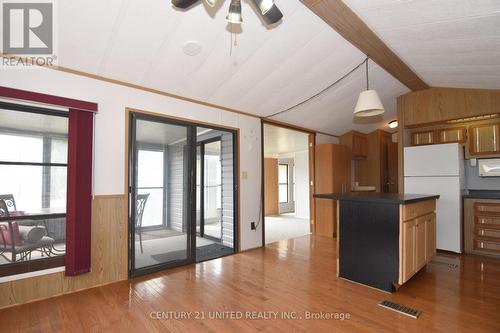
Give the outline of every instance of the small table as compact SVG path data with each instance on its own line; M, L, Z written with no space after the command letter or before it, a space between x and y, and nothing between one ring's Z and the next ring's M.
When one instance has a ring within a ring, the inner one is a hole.
M14 214L7 217L0 217L0 222L27 220L38 221L42 221L43 225L45 228L48 236L49 236L47 227L46 220L61 218L65 218L67 213L62 211L64 210L60 208L43 208L38 210L9 212L9 214ZM53 243L50 250L56 254L66 252L64 250L57 249Z
M13 215L6 217L0 217L0 222L12 221L25 220L45 220L49 219L62 218L66 217L66 212L62 212L60 208L56 209L48 208L44 208L39 210L33 211L26 211L8 212Z

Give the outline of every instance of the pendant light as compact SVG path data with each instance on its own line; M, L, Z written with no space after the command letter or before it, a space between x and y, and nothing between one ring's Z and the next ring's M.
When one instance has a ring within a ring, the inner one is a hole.
M217 0L205 0L206 3L211 7L215 7L215 6L217 2Z
M354 112L355 117L369 117L383 114L385 111L382 103L376 91L369 89L369 78L368 65L369 57L366 60L366 81L367 87L366 91L361 92L358 99Z
M231 3L229 8L229 12L226 18L226 20L230 23L237 24L241 24L243 20L242 21L241 8L241 0L231 0Z

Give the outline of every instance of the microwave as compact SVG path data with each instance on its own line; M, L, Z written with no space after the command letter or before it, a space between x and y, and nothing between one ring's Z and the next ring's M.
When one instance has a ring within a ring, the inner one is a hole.
M479 176L482 177L500 177L500 159L479 159L478 162Z

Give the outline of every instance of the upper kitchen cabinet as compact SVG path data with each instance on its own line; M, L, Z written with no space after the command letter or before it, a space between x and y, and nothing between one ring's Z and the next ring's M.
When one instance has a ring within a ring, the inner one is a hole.
M496 154L500 153L500 123L496 123L494 124L487 124L471 126L470 129L470 137L469 152L471 156L476 156Z
M500 90L494 90L469 89L449 88L431 88L429 89L408 93L398 97L398 112L400 112L399 122L406 127L414 128L426 125L439 123L461 118L466 118L500 113Z
M412 132L411 135L411 145L414 146L424 145L437 144L436 133L434 130L427 130L425 131L420 131Z
M437 132L437 137L438 143L442 144L447 143L459 143L463 144L466 142L467 134L467 128L463 126L462 127L446 128L439 129Z
M354 164L354 178L353 180L363 187L364 186L374 187L376 192L397 193L398 189L398 167L397 163L398 159L397 144L392 141L392 134L381 130L377 130L366 135L368 152L366 157L362 159L355 159Z
M340 137L340 144L347 146L351 149L352 159L365 159L368 155L368 140L367 135L356 131L352 131L345 134Z
M464 144L466 142L467 134L467 128L463 126L464 127L446 127L442 128L425 130L419 129L415 130L411 132L411 146L428 145L434 144L455 143L460 143Z

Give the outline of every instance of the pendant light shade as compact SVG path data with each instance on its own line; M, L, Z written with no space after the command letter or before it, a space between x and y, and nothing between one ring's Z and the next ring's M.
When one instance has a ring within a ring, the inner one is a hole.
M367 57L366 62L366 91L361 92L358 99L354 112L355 117L368 117L380 115L385 112L383 105L379 97L377 91L369 89L369 78L368 63L369 59Z
M367 90L360 93L354 112L354 115L358 117L367 117L379 115L385 113L384 108L380 99L376 91L374 90Z
M229 8L229 12L227 16L226 15L226 20L230 23L237 24L241 24L243 20L242 21L241 8L241 1L239 0L232 0Z
M206 3L211 7L215 7L215 6L217 2L217 0L205 0Z

